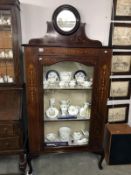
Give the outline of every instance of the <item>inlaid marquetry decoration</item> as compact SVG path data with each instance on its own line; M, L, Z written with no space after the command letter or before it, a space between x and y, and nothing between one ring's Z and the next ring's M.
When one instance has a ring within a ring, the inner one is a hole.
M34 101L34 97L36 93L36 89L35 84L36 86L36 81L35 76L36 78L35 68L33 64L29 64L28 69L28 85L30 86L28 86L31 99L32 103Z
M104 98L106 86L107 79L106 81L106 79L107 75L106 77L107 71L107 66L105 65L104 64L101 70L101 81L100 79L101 84L100 88L100 92L101 96L100 94L101 101L100 99L101 102L103 98Z

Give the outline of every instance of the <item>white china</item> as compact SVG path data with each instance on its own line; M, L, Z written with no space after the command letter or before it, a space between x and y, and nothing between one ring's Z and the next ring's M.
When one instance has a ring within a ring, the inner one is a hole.
M67 82L71 82L70 81L72 77L72 72L60 72L60 77L61 81Z
M63 127L59 128L59 133L61 141L69 141L70 140L71 130L69 127Z
M55 106L55 98L50 98L49 102L50 100L50 105L51 107Z
M61 88L68 87L68 82L62 81L61 82L60 80L59 85Z
M87 118L91 117L90 116L89 103L87 102L83 104L85 105L84 106L80 108L80 112L79 113L80 117L85 118L89 117Z
M80 70L81 71L77 71L75 74L75 78L77 82L78 85L82 85L84 82L86 77L86 73L85 72Z
M5 52L3 51L0 53L0 57L3 58L5 57Z
M89 136L89 131L81 129L81 131L86 138L90 137Z
M92 83L91 81L84 81L83 84L84 87L91 87Z
M77 79L76 80L78 85L83 85L84 81L85 83L85 78L83 77L77 77Z
M0 77L0 83L4 83L4 81L2 77Z
M54 107L55 105L55 98L51 98L50 101L50 107L46 110L46 114L48 118L53 119L57 117L59 113L58 109Z
M8 82L11 83L13 82L13 78L9 76L8 77Z
M51 70L48 74L47 72L48 75L47 80L49 84L55 84L59 79L58 74L57 76L57 72L56 72L52 70L52 72Z
M43 81L44 87L45 88L49 87L48 86L48 81L46 80Z
M46 137L47 140L53 142L53 141L57 141L57 135L54 133L48 133Z
M66 116L68 111L68 106L63 104L61 106L60 104L61 112L62 116Z
M9 17L6 21L7 25L11 25L11 18Z
M4 82L8 82L8 77L9 76L5 75L3 77Z
M70 107L69 105L68 111L69 115L77 115L79 112L78 106L75 106L71 105Z
M55 77L52 77L48 78L47 82L48 80L48 84L55 84L56 82L56 78Z
M8 55L9 58L13 58L13 54L12 50L9 50Z
M88 139L87 138L83 138L83 139L78 140L75 142L79 145L83 145L88 143Z
M73 134L73 137L74 141L80 140L81 139L83 134L81 132L77 131L76 130Z
M73 88L74 87L76 86L76 81L75 80L71 80L69 83L69 86Z
M59 112L56 108L52 107L51 107L46 110L46 114L48 118L53 119L57 117L59 113Z
M62 116L66 116L68 111L69 104L69 100L61 100L61 104L60 107Z

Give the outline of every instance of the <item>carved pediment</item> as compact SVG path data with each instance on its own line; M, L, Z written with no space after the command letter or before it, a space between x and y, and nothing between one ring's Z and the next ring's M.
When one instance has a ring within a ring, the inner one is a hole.
M47 46L51 46L68 47L102 47L102 43L100 41L96 40L92 40L87 37L85 33L85 23L80 23L80 25L77 31L74 33L70 35L63 35L57 32L54 27L52 22L47 22L47 34L42 38L31 39L29 42L29 45L34 45Z

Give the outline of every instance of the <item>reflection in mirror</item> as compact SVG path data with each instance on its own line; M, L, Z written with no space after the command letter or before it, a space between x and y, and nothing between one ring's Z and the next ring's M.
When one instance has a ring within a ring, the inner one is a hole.
M66 10L64 10L60 12L57 17L57 24L60 29L67 32L70 31L75 27L76 23L76 18L74 14L75 13L70 12L72 11Z

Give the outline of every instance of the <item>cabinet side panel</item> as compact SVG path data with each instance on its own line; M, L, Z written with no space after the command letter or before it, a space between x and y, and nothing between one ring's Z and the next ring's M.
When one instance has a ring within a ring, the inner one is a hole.
M37 57L35 53L36 49L37 48L31 48L27 47L26 49L25 47L25 52L26 76L26 85L27 103L27 109L28 121L28 125L29 141L30 151L32 154L36 154L40 151L41 143L42 143L41 138L42 131L41 128L42 124L40 120L39 99L39 91L38 74L39 68L37 67L38 63Z
M98 54L94 78L94 88L92 105L95 107L92 110L91 127L91 131L90 135L91 141L90 145L91 147L97 145L95 146L100 150L104 149L102 148L104 135L104 131L106 119L107 111L107 102L109 87L110 66L111 64L111 50L109 49L100 49L99 52L99 56Z

